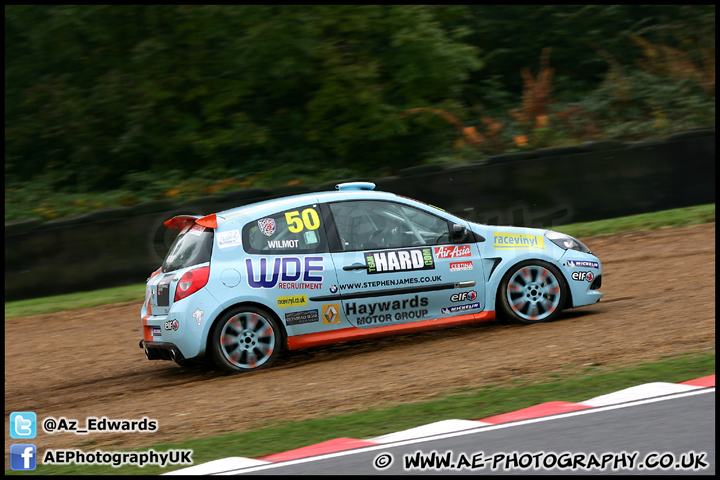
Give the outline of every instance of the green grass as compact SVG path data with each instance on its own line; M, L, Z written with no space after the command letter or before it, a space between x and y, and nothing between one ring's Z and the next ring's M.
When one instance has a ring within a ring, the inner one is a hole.
M567 225L558 227L558 231L578 237L587 237L663 228L675 228L715 222L715 204L710 204L625 217L615 219ZM144 283L122 287L26 300L5 302L5 319L57 312L65 310L91 307L110 303L134 301L142 302L145 290Z
M578 402L640 384L654 382L666 382L675 383L715 374L715 350L689 353L633 366L596 366L568 365L564 373L549 375L545 380L529 382L516 382L512 385L493 385L472 389L467 388L445 393L430 401L406 405L395 405L382 409L360 411L347 415L267 426L255 430L171 444L146 445L158 452L164 452L170 449L193 449L192 459L195 465L222 458L236 456L252 458L302 447L341 437L365 439L447 419L466 419L477 420L551 401L561 400L571 402ZM154 466L139 467L70 466L40 465L34 473L47 475L94 474L155 474L178 469L184 466L162 468ZM94 447L88 445L79 447L85 453L95 451ZM102 447L102 451L113 452L112 447ZM6 474L17 473L6 469Z
M702 205L636 215L618 218L559 226L556 230L566 234L578 237L607 236L630 232L650 230L664 228L677 228L715 222L715 204Z
M12 318L51 313L73 309L88 308L101 305L133 301L140 303L145 299L145 284L135 284L129 286L110 288L86 292L79 292L68 294L33 299L5 302L5 318Z

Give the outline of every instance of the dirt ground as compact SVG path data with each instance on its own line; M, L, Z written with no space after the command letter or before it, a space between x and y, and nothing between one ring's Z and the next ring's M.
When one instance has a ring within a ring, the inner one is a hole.
M35 411L40 422L47 417L77 419L83 427L87 417L106 417L110 419L155 419L160 423L157 433L119 433L78 435L67 433L45 434L40 428L35 441L40 455L48 448L75 448L114 451L245 430L270 421L313 418L347 413L377 405L418 402L437 394L462 388L544 377L589 365L631 364L690 351L715 349L715 223L692 227L583 239L603 263L603 300L595 305L569 310L552 323L527 326L490 323L290 352L274 367L249 374L227 375L217 371L184 370L170 361L147 361L137 342L142 338L139 302L108 305L95 308L5 320L5 441L6 469L10 443L9 416L12 411Z

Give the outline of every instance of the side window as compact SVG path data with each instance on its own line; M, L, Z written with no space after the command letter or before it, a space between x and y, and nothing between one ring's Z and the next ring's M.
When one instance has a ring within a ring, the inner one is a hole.
M343 251L407 247L448 243L450 236L447 220L409 206L386 201L349 201L329 204L331 209Z
M327 252L327 241L318 205L314 204L291 209L284 211L252 221L243 227L243 245L247 253L280 254L295 253L295 254Z

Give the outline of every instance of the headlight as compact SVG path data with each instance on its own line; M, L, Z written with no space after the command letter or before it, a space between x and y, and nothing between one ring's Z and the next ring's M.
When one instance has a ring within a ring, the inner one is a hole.
M580 251L586 253L591 253L588 247L578 240L568 235L553 231L549 231L544 234L548 239L561 248L568 250L568 249Z

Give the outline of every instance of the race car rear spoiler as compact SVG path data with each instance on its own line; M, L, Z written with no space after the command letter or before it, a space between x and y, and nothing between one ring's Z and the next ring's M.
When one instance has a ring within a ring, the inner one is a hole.
M190 225L195 224L210 228L217 229L217 221L216 214L212 214L202 217L191 215L182 215L176 216L164 222L164 225L170 229L181 230Z

